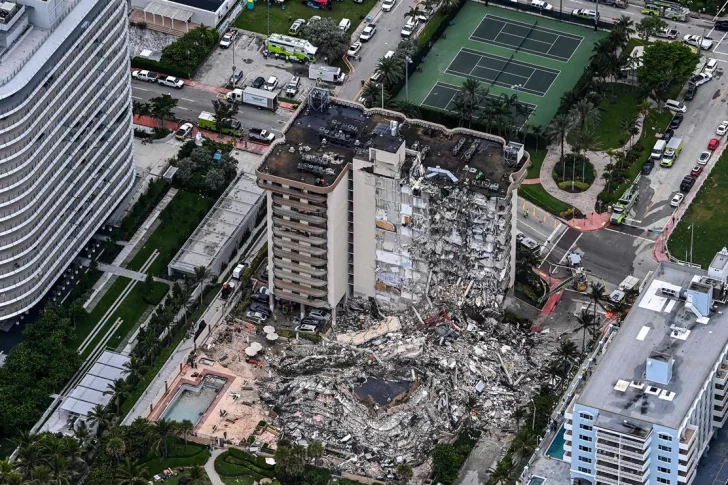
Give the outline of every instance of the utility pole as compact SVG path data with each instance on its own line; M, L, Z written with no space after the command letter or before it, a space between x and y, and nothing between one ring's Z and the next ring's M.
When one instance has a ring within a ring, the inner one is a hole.
M271 3L269 2L267 2L267 34L269 38L270 36L270 11Z
M599 12L598 8L599 2L598 0L595 2L596 8L595 23L594 27L595 33L598 29L599 13Z
M690 253L690 262L692 265L693 261L693 249L694 229L694 224L695 223L691 224L691 234Z
M408 81L408 64L413 62L411 58L409 56L405 56L405 69L406 73L405 78L406 95L406 99L409 103Z

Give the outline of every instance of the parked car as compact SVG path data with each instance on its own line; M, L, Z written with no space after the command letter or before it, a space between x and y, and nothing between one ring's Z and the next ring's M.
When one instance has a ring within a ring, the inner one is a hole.
M531 6L537 8L545 10L552 10L553 6L550 4L542 0L531 0Z
M319 321L326 322L331 321L331 314L323 310L316 309L309 312L307 316L308 318L312 318Z
M644 175L649 175L653 169L654 167L654 161L650 159L648 159L643 166L641 172Z
M669 128L674 130L678 128L681 124L685 116L681 113L676 113L669 125Z
M305 25L306 21L305 19L297 19L291 26L289 29L288 34L294 36L298 35L298 34L304 25Z
M690 173L690 175L697 178L702 172L704 168L704 165L697 165L693 167Z
M274 91L278 85L278 78L275 76L270 76L266 82L264 86L264 89L268 91Z
M714 26L715 30L720 31L728 31L728 20L719 20L715 22Z
M159 77L159 74L146 70L136 70L138 71L133 71L131 75L133 79L136 79L141 81L152 82L156 82Z
M269 299L268 295L260 294L261 293L256 293L252 295L251 300L257 302L262 303L266 303L270 300Z
M224 34L221 39L219 43L219 46L226 49L230 47L234 40L236 35L236 31L231 30Z
M571 13L572 16L589 19L596 19L598 20L600 16L598 12L588 9L573 9Z
M671 200L670 205L673 207L677 208L681 204L684 199L684 195L681 193L676 193Z
M312 325L306 324L299 324L301 325L296 326L294 330L298 332L316 332L317 328L317 327Z
M360 41L362 42L366 42L370 40L374 35L376 32L376 25L374 24L368 24L361 33L359 37Z
M667 27L655 33L655 36L660 38L673 39L671 40L677 39L679 33L680 32L675 29L671 29Z
M709 73L705 72L701 72L690 79L691 84L692 83L696 86L700 86L712 80L712 75Z
M176 89L182 89L185 85L182 80L173 76L166 76L158 79L158 83L165 86L172 87Z
M699 156L698 160L698 164L701 165L706 165L709 161L712 155L712 152L708 151L703 151Z
M175 132L175 137L179 140L183 140L189 136L192 133L193 127L192 123L183 123Z
M712 39L706 38L696 35L692 35L688 34L683 37L683 42L689 45L705 50L709 50L713 47L713 43Z
M710 140L708 146L708 150L714 151L718 148L720 141L719 139L715 138L714 138Z
M261 76L257 76L251 85L252 87L257 89L261 89L265 83L265 79Z
M266 321L268 319L262 313L258 312L249 311L246 313L246 317L251 320L255 321L257 323L262 323Z
M672 138L674 134L674 130L669 128L663 132L662 136L662 140L663 140L667 142Z
M695 84L689 83L685 94L685 98L684 99L688 101L693 100L695 96L697 93L698 88Z
M387 12L391 11L394 7L396 3L396 0L384 0L383 4L382 5L382 10L386 12Z
M347 52L347 56L351 57L355 57L360 51L362 47L362 43L357 41L350 46Z
M685 192L689 192L693 186L696 180L695 177L688 175L689 176L685 176L681 182L680 187L680 191Z
M722 121L716 130L716 135L722 136L726 134L728 131L728 121Z

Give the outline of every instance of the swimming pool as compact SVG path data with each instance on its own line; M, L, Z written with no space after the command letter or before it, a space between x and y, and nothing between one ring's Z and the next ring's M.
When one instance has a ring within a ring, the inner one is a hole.
M546 455L558 460L563 460L565 452L564 448L565 440L565 429L562 425L558 432L552 441L546 453Z
M205 376L199 385L186 384L182 384L177 393L162 415L162 418L172 421L181 422L185 420L190 420L193 424L197 424L210 406L216 399L220 391L227 383L227 379L215 376Z
M537 476L535 476L531 478L529 482L529 485L543 485L546 480L545 478Z

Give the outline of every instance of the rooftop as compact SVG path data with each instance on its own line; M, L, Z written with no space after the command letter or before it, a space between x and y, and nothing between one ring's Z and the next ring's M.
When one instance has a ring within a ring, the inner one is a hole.
M437 167L450 172L460 180L464 180L498 184L500 191L505 191L510 185L510 175L517 167L506 164L503 146L495 137L469 130L448 131L441 126L420 121L407 120L397 113L372 110L339 100L334 100L323 112L303 108L285 133L285 142L273 148L258 169L259 175L278 177L314 186L325 187L333 185L358 152L358 158L369 159L367 151L370 147L394 153L406 142L406 149L415 149L428 154L423 163L425 167ZM314 162L313 170L301 166L309 165L304 158L323 157L325 162ZM390 121L398 121L398 136L391 136Z
M158 3L166 3L182 5L212 12L216 12L220 7L223 4L224 0L173 0L175 1L163 2Z
M700 318L686 306L686 299L663 295L662 288L673 289L678 294L691 287L701 287L695 282L708 274L703 270L663 262L655 272L631 310L601 362L576 402L607 413L597 424L619 431L625 417L678 429L697 395L728 342L728 315L717 311L706 318ZM647 358L663 362L674 358L671 378L667 385L645 380Z

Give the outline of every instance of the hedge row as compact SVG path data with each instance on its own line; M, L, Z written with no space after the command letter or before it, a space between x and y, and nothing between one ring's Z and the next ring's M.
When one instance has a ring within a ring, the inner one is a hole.
M259 481L265 478L271 478L272 474L268 471L264 470L248 461L243 459L238 459L233 456L232 451L236 449L232 448L218 456L214 463L215 469L218 474L224 477L236 477L249 476L255 480Z
M156 72L162 74L188 79L192 78L194 73L178 67L177 66L173 66L163 62L137 56L137 57L132 58L131 63L132 67Z

